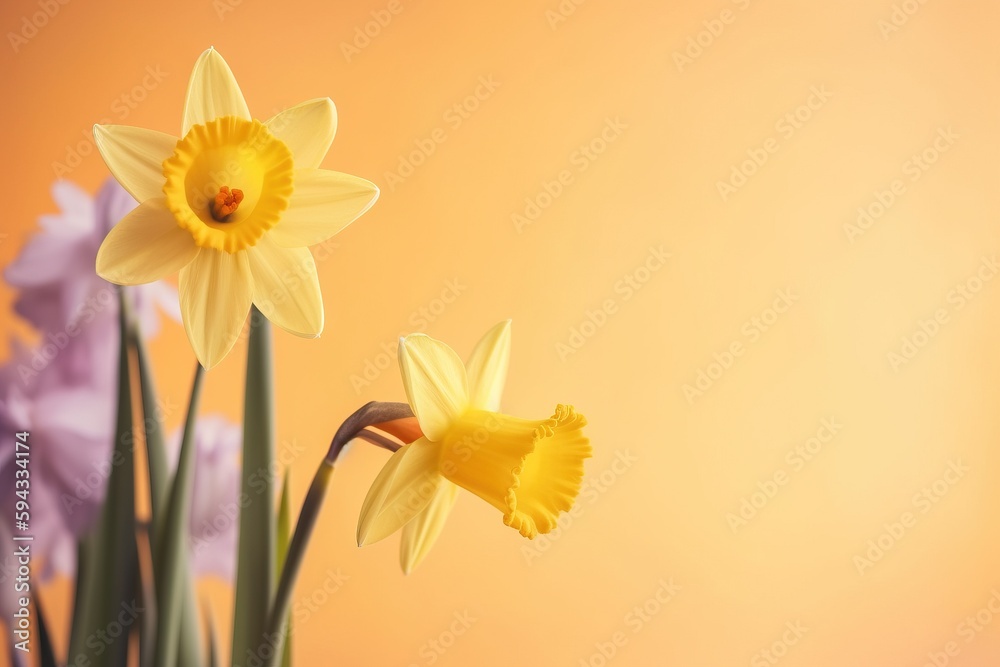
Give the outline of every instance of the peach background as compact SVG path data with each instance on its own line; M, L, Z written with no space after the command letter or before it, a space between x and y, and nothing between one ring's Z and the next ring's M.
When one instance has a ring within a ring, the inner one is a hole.
M425 329L466 355L484 329L506 316L514 319L514 348L504 408L515 414L542 416L557 402L571 402L588 416L595 451L587 477L615 482L580 499L578 515L543 552L502 525L494 509L464 494L432 555L415 574L404 578L397 565L398 538L359 551L352 540L361 500L387 455L357 444L339 468L296 594L308 598L338 567L350 580L296 630L297 665L430 665L425 643L448 631L454 613L467 611L477 620L435 663L441 665L600 665L595 645L625 633L613 665L768 664L754 654L780 640L787 621L809 628L781 665L920 665L952 640L961 651L948 664L988 665L1000 657L1000 619L966 641L957 626L1000 589L996 421L1000 281L991 281L961 310L947 301L948 292L998 250L998 5L985 1L928 2L885 40L877 22L891 19L893 1L585 2L553 29L546 16L559 2L476 3L399 0L402 11L349 63L341 49L388 1L337 3L251 0L145 3L70 0L20 52L2 45L5 156L0 171L7 192L0 261L10 263L40 215L52 211L53 166L154 66L169 74L122 122L176 133L188 74L197 54L212 44L230 61L253 111L261 116L311 97L331 96L341 114L337 138L324 166L370 178L384 189L378 205L343 234L321 268L328 325L319 342L276 333L279 438L306 448L292 463L296 507L336 425L365 400L403 398L395 363L357 393L350 382L456 278L467 287ZM151 344L164 397L183 405L194 361L180 326L172 325ZM209 375L203 410L241 417L242 347ZM941 306L951 318L910 363L893 370L886 356ZM907 509L917 525L861 576L851 560ZM715 184L771 136L779 148L736 194L723 203ZM734 534L725 517L778 470L789 478L754 520ZM907 188L885 215L852 244L843 228L898 177ZM438 126L447 140L393 192L384 175ZM743 355L692 405L681 390L735 341L744 342ZM510 218L565 168L573 182L520 234ZM556 346L608 298L618 309L577 352L562 360ZM929 146L942 126L960 137L917 182L902 173L904 161ZM629 300L614 286L661 244L673 257ZM911 499L959 458L970 470L924 515ZM833 416L844 428L799 472L784 458ZM681 72L673 56L726 8L733 22ZM779 289L791 289L799 300L754 342L740 329L770 305ZM808 99L810 86L825 86L832 96L788 139L774 125ZM573 152L599 135L609 117L628 126L582 173ZM682 590L636 631L626 616L671 578ZM457 129L443 115L475 90L482 75L501 84ZM92 152L68 177L94 192L108 172ZM5 34L39 8L33 0L11 0L0 11ZM209 581L203 587L222 626L229 625L228 587ZM68 587L64 581L45 590L51 608L65 610ZM612 464L626 451L638 461L618 475ZM5 313L1 337L26 329ZM12 294L2 289L0 312L9 313Z

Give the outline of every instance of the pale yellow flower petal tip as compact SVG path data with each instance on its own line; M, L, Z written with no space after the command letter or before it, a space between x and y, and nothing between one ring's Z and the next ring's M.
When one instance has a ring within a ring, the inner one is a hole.
M338 120L332 100L306 102L264 123L254 120L231 68L212 46L197 58L189 81L182 116L182 137L140 128L114 125L94 125L95 145L115 178L141 204L109 233L99 252L98 274L112 282L131 285L152 282L179 272L181 310L186 332L200 362L208 369L223 359L238 338L252 303L276 326L304 338L317 338L323 329L323 310L318 274L308 246L328 240L369 209L378 195L377 187L362 178L318 168L333 139Z

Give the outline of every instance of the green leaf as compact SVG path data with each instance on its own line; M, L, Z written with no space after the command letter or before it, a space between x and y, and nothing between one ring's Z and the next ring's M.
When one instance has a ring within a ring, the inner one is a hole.
M38 636L40 648L40 667L57 667L54 650L53 650L50 636L40 600L38 596L34 596L34 603L38 629Z
M152 527L150 541L154 573L159 571L167 505L173 481L167 459L164 434L157 391L144 342L137 329L133 329L131 338L137 354L148 466L150 497L150 522ZM189 565L186 558L181 565L184 571L179 578L190 581L184 587L183 607L179 643L179 658L182 665L197 664L201 654L197 612L193 584L188 573ZM145 633L142 637L143 649L140 654L152 654L155 637Z
M196 599L195 581L191 574L190 563L185 554L185 558L182 566L181 578L185 583L182 604L182 614L178 650L178 666L197 665L202 653L199 629L199 618L195 601Z
M286 469L283 481L279 505L277 520L276 543L276 565L275 569L276 575L279 575L284 563L289 544L291 531L289 488L290 480L290 471Z
M207 627L208 641L208 650L207 663L209 667L218 667L220 663L219 661L217 636L210 610L206 604L205 613Z
M176 667L178 663L178 651L184 613L184 600L191 592L191 584L187 564L190 508L193 479L194 453L195 442L194 435L197 412L205 370L199 363L193 381L178 462L163 522L163 533L157 549L158 555L154 556L156 589L159 613L154 664L158 667Z
M101 641L87 641L117 622L118 613L137 604L135 585L138 569L135 523L135 506L132 397L128 355L128 307L120 290L120 344L117 419L116 432L105 501L93 534L85 540L85 555L78 577L84 577L77 591L83 596L74 603L81 616L81 626L75 630L68 661L71 665L83 655L92 667L109 667L125 664L131 629L109 644Z
M131 338L136 350L139 370L141 401L144 419L145 439L147 451L151 513L152 534L154 542L152 546L154 554L156 547L155 540L162 530L161 525L165 506L169 497L170 485L170 472L164 441L164 432L160 416L159 404L151 367L142 337L135 330Z
M275 431L273 389L272 347L270 325L254 306L251 310L244 409L242 492L249 502L241 508L231 664L235 667L260 659L267 639L265 632L275 578L275 545L276 525L274 509Z
M137 585L140 596L141 614L141 621L139 631L139 667L153 667L155 644L157 629L158 612L156 608L155 584L152 580L152 572L144 572L141 564L144 559L140 559L140 573L138 577ZM151 543L152 537L147 534L147 541Z
M290 473L286 468L282 489L277 520L276 571L276 578L280 577L281 571L284 566L289 546L291 535L290 498ZM289 616L284 628L284 634L285 638L282 659L282 667L291 667L291 644L292 620Z
M74 656L78 654L82 645L83 637L93 624L89 616L92 612L91 605L87 601L91 599L96 573L93 556L95 549L95 540L93 532L78 542L77 549L77 573L74 591L69 647L70 665Z

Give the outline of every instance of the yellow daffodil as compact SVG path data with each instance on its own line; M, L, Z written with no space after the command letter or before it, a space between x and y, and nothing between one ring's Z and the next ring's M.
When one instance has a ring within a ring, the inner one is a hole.
M357 536L359 545L376 542L402 528L401 565L407 574L424 558L440 532L461 487L481 497L503 513L503 522L530 539L555 528L559 512L569 511L581 487L584 460L591 455L591 447L582 430L587 421L570 406L558 405L550 419L531 421L497 413L509 363L510 321L505 321L492 328L477 345L465 366L448 345L420 333L400 339L399 358L406 394L423 436L394 453L374 482L362 506Z
M147 283L179 271L179 293L184 326L199 361L208 369L225 357L238 337L252 303L280 328L304 337L317 337L323 329L324 315L316 266L308 247L332 237L367 210L379 196L377 186L361 178L318 168L333 140L337 124L334 103L328 98L310 100L281 112L264 123L253 118L229 66L213 48L202 53L191 75L183 115L181 138L152 130L123 126L94 126L96 145L113 175L141 205L110 231L97 256L97 272L109 282L124 285Z

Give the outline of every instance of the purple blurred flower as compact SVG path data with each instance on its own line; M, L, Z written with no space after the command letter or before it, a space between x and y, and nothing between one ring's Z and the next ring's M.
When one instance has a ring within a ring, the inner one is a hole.
M0 446L0 485L4 506L12 508L15 501L15 432L29 431L30 535L34 535L34 550L44 558L43 580L55 573L73 573L75 561L76 541L92 525L104 495L110 464L115 417L115 398L110 391L97 391L93 385L67 383L60 375L60 367L54 363L42 371L34 382L25 387L16 372L30 352L16 344L11 363L0 372L0 433L4 434Z
M105 495L115 428L119 341L117 288L97 277L95 265L97 249L110 228L137 204L114 180L108 180L94 200L72 182L58 181L51 190L61 213L40 218L41 232L33 236L3 274L8 282L20 291L14 309L39 330L40 340L31 348L13 340L10 358L0 372L0 500L4 507L13 507L15 443L11 433L30 431L30 512L35 551L44 565L41 576L74 572L76 541L91 528ZM126 290L144 336L153 335L159 328L158 306L179 320L179 307L175 289L162 283ZM13 513L6 513L0 520L10 532Z
M67 334L72 338L74 329L84 330L94 321L117 319L116 288L97 276L95 265L98 249L110 229L138 204L114 179L108 179L94 199L70 181L57 181L52 188L53 197L61 210L61 214L41 216L39 223L42 230L27 242L21 253L3 273L6 281L21 292L14 309L41 331ZM165 283L159 282L126 290L145 337L152 337L159 331L158 307L180 322L179 302L175 288Z
M196 576L214 575L231 582L234 578L239 517L239 497L241 485L239 458L242 442L242 429L219 415L210 415L197 419L194 438L195 455L190 526L192 569ZM178 430L171 439L170 458L172 468L176 468L182 432Z

